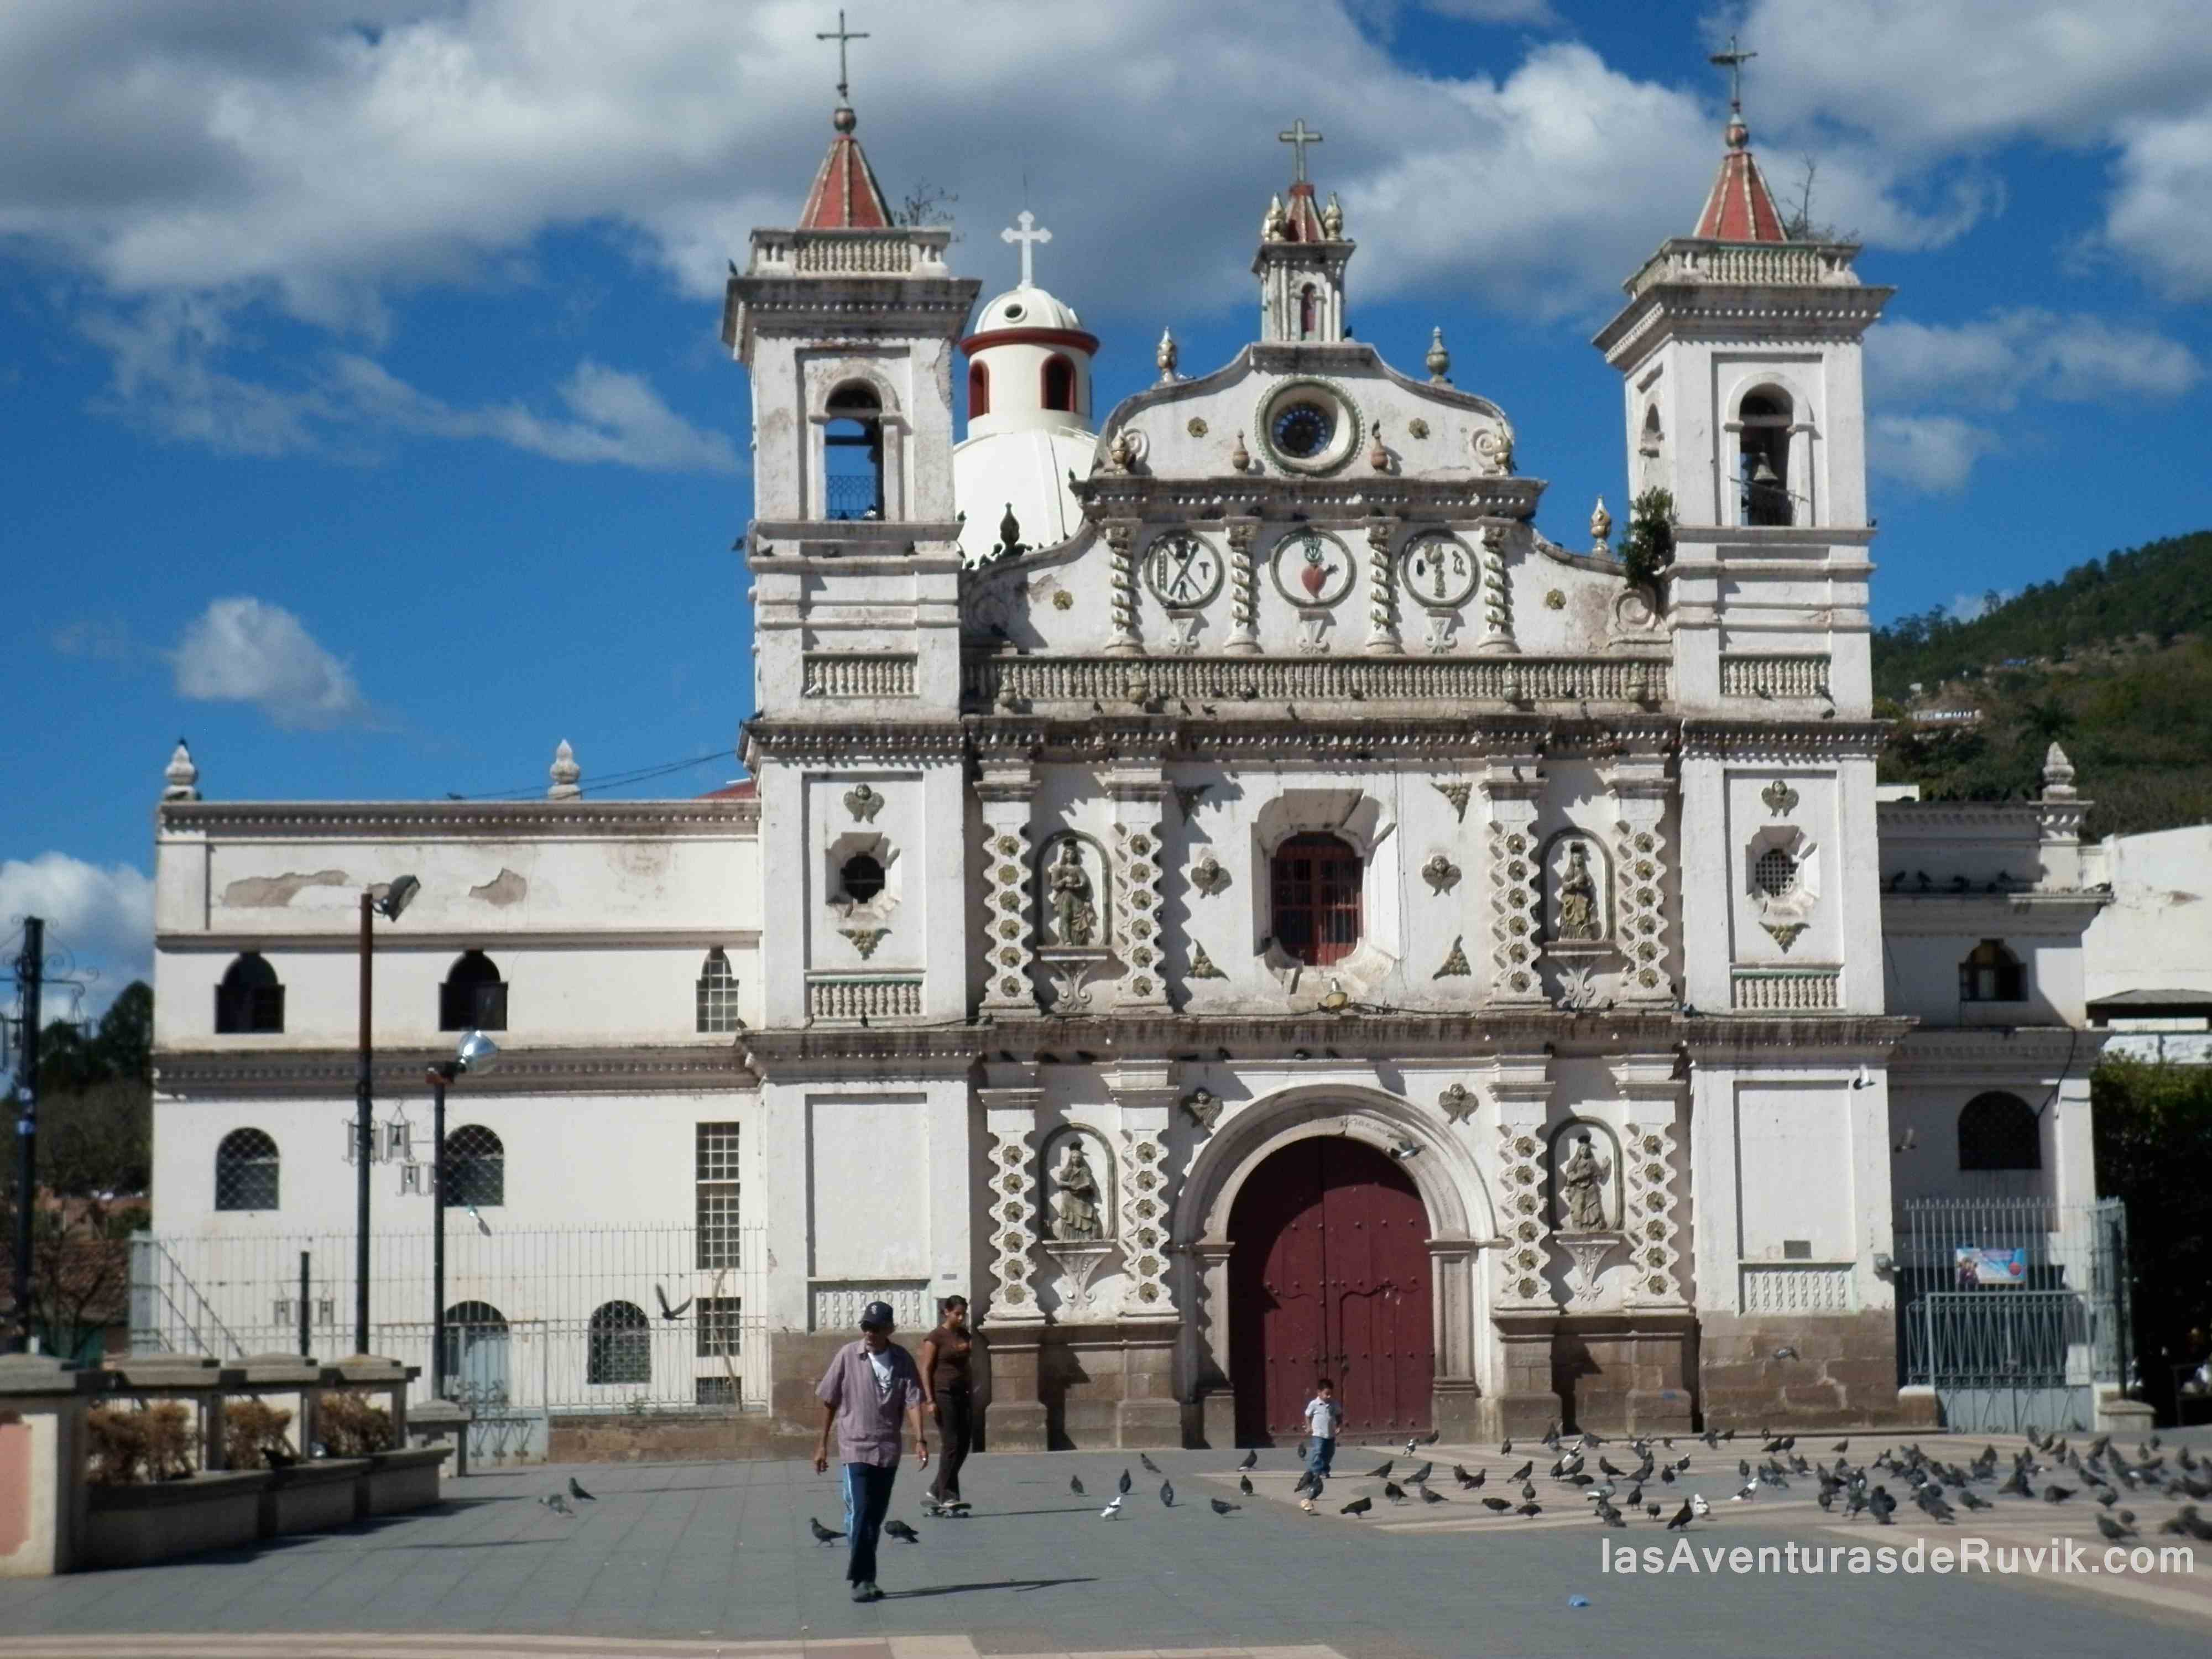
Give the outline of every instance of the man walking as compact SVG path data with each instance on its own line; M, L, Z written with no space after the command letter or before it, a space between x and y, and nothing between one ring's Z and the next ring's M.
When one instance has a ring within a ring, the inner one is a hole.
M825 1410L814 1464L817 1474L827 1473L834 1428L841 1462L849 1547L848 1577L855 1601L874 1601L884 1595L875 1583L878 1538L890 1505L899 1457L899 1426L902 1414L909 1419L918 1468L927 1468L929 1456L921 1419L925 1392L915 1362L906 1350L890 1340L895 1318L890 1305L878 1300L862 1310L860 1338L837 1351L816 1391Z

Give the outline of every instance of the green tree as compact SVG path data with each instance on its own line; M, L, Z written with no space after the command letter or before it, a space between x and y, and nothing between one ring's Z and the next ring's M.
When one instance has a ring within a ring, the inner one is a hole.
M2212 1068L2155 1065L2116 1058L2102 1064L2092 1080L2098 1191L2126 1201L2135 1351L2148 1393L2163 1409L2172 1407L2174 1365L2203 1360L2206 1332L2212 1329Z

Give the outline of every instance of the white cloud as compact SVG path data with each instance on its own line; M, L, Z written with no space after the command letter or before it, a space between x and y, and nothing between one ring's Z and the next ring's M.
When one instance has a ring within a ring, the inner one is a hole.
M1976 461L2001 447L1994 434L1956 416L1876 414L1869 422L1869 463L1871 471L1930 493L1954 493L1963 489Z
M2034 307L1994 312L1983 319L1959 325L1931 325L1901 319L1880 324L1868 335L1869 381L1881 398L1907 404L1934 402L2007 410L2028 396L2065 401L2130 401L2179 397L2196 387L2203 368L2187 345L2151 330L2114 324L2092 314L2062 315Z
M86 1014L98 1010L133 978L151 979L155 888L149 878L128 864L101 867L53 850L27 860L0 860L0 937L12 957L16 928L24 916L36 915L46 920L47 951L77 969L76 977L92 979L86 991ZM46 1004L49 1018L71 1017L66 988L49 987Z
M1421 10L1481 23L1498 24L1556 25L1560 20L1547 0L1418 0Z
M172 657L177 694L191 700L252 703L279 726L289 729L322 729L367 720L371 713L349 668L313 638L296 617L284 609L248 596L216 599L186 628Z

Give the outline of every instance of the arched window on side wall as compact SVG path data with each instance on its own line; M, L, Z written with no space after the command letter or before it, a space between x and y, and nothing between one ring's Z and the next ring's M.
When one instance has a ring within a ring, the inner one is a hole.
M834 520L879 520L884 515L884 454L880 400L873 389L864 384L848 384L836 390L825 407L829 417L824 434L824 492L826 517Z
M1042 368L1042 398L1043 409L1073 413L1075 409L1075 371L1073 364L1066 357L1056 354L1046 359Z
M646 1314L635 1304L623 1300L601 1304L591 1316L588 1332L587 1381L588 1384L649 1383L651 1380L651 1328Z
M455 962L441 989L441 1030L506 1030L507 1022L507 986L492 960L481 951L470 950Z
M1789 465L1789 443L1795 408L1788 393L1769 386L1746 395L1740 406L1740 478L1742 523L1753 526L1788 526L1794 522Z
M215 1208L218 1211L274 1211L279 1207L279 1154L273 1138L258 1128L246 1127L229 1132L218 1145L215 1171Z
M504 1152L501 1139L484 1125L467 1124L448 1133L446 1139L446 1203L453 1207L485 1207L504 1205Z
M285 991L274 969L259 953L246 952L237 957L226 972L216 992L216 1030L218 1034L280 1034L284 1030Z
M1301 289L1298 298L1297 337L1303 340L1316 338L1319 327L1319 295L1315 286L1310 283Z
M696 1031L702 1034L735 1032L738 1028L738 985L723 948L714 946L707 953L700 975L695 983Z
M2026 1000L2024 967L2021 962L1997 939L1983 939L1960 964L1960 995L1962 1002L2019 1002Z
M969 415L970 420L990 413L990 375L988 365L979 361L970 362L968 379Z
M2042 1168L2039 1127L2034 1111L2017 1096L1992 1091L1972 1097L1960 1110L1958 1121L1959 1168L1963 1171L2036 1171Z
M1362 863L1355 849L1332 834L1316 832L1294 836L1278 847L1270 866L1273 932L1276 944L1295 960L1318 966L1340 961L1357 949L1362 933Z
M474 1406L505 1405L509 1401L509 1325L499 1308L482 1301L465 1301L448 1307L445 1317L446 1365L448 1396Z

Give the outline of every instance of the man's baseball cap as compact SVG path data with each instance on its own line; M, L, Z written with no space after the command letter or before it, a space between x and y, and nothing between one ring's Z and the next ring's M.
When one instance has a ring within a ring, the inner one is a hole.
M895 1322L894 1311L889 1304L880 1301L869 1303L863 1310L859 1322L863 1328L872 1327L891 1328Z

